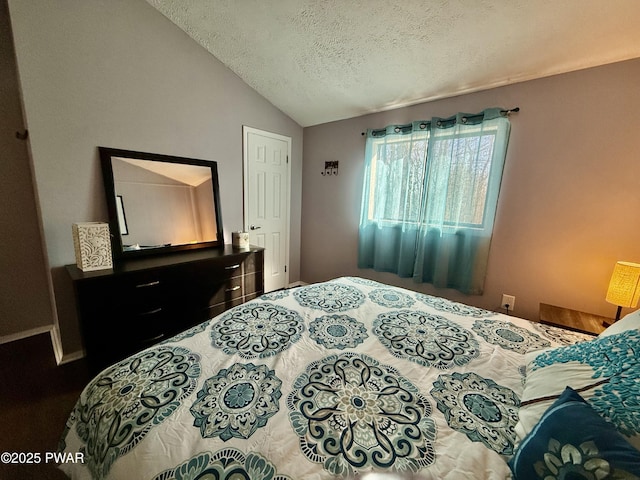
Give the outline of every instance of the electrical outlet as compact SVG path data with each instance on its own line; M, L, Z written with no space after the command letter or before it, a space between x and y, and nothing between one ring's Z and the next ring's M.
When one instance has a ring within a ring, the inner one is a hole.
M514 310L515 302L515 296L504 294L503 293L502 298L501 308L507 310L512 311Z

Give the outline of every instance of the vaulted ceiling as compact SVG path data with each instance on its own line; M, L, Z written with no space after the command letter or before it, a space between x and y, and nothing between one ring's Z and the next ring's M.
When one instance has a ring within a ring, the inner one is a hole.
M590 67L640 57L640 0L634 0L198 0L146 0L263 96L302 126L308 126Z

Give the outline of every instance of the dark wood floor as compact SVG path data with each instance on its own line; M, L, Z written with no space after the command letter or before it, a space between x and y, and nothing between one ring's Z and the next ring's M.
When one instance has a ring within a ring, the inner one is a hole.
M58 480L67 477L52 464L44 464L45 453L56 451L66 420L82 389L90 379L86 363L82 360L60 366L56 365L49 334L42 334L6 344L0 345L0 452L26 452L40 453L44 461L37 465L16 465L0 463L0 480Z

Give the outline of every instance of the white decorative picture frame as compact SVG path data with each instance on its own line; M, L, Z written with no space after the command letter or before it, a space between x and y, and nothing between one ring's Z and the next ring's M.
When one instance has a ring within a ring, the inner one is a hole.
M236 248L249 248L249 232L232 232L232 246Z
M107 223L95 222L86 222L84 223L74 223L72 226L76 263L77 267L83 271L92 271L96 270L109 269L113 267L109 226Z

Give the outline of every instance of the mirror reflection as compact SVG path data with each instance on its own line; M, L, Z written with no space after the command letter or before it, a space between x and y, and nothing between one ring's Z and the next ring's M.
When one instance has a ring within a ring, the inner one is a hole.
M124 251L146 248L154 248L197 243L217 240L211 169L203 166L160 162L128 158L112 157L112 163L118 218ZM151 204L155 208L147 208Z
M111 149L100 147L110 219L110 227L113 235L117 235L113 250L126 256L157 251L178 250L222 244L222 223L219 217L217 169L216 163L193 159Z

